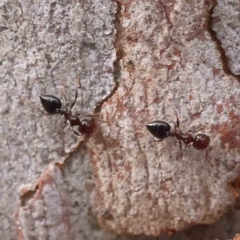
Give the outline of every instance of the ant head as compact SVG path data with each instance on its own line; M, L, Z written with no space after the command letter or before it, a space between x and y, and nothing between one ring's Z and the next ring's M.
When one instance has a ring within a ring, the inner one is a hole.
M203 134L197 134L195 137L195 139L193 143L193 147L198 150L202 150L207 148L208 147L210 143L210 139L207 135Z
M40 98L40 100L45 111L50 114L54 114L58 112L57 110L61 109L62 105L62 103L59 98L56 97L51 95L41 95Z
M154 121L152 122L151 122L145 125L151 134L155 137L161 140L162 140L169 136L170 131L171 127L170 126L167 122L161 121Z
M79 131L81 134L85 134L89 135L93 133L96 127L94 118L91 116L87 117L86 117L82 119L81 124L79 127Z

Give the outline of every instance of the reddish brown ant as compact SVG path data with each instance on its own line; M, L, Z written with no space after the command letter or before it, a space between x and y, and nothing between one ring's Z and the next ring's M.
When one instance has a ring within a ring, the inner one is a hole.
M79 114L72 114L71 110L75 104L77 99L77 92L76 92L74 101L71 105L69 110L67 109L62 109L62 103L60 99L52 95L41 95L40 98L41 103L45 111L50 115L57 114L63 115L65 117L65 121L64 126L65 126L67 121L69 121L72 130L74 134L78 135L76 136L86 135L88 136L92 134L95 129L95 125L94 116L92 115L88 115L84 116ZM78 127L78 132L73 129L74 125Z
M207 149L210 143L210 137L205 134L198 134L194 135L190 134L191 130L185 133L182 132L179 126L179 120L177 115L177 120L175 124L174 125L174 129L172 132L170 126L167 122L163 121L159 121L159 120L151 122L145 125L151 134L159 140L154 140L159 142L163 141L166 138L172 136L170 137L175 137L179 140L181 151L182 149L181 140L185 145L186 146L192 143L192 145L195 149L200 150L202 150ZM209 152L206 152L206 159L207 157L207 153ZM212 166L211 162L209 161L211 165Z

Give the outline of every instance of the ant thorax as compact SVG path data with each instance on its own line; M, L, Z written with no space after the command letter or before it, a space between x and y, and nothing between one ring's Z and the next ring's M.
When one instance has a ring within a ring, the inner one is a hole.
M183 142L186 146L187 145L191 143L194 142L194 136L193 136L189 133L188 132L184 133L178 128L174 128L176 129L172 132L171 132L170 136L175 137L179 140Z

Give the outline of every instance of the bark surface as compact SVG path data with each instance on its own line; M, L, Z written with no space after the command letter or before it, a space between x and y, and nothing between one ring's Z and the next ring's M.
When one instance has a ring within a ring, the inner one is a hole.
M234 204L238 195L234 183L238 182L240 157L239 153L240 121L239 109L240 91L238 78L224 71L221 53L218 49L218 42L213 39L217 35L212 31L214 5L205 1L177 2L161 1L122 1L119 5L121 15L122 35L121 41L123 48L124 55L121 60L121 81L115 94L103 105L101 113L106 119L110 119L108 124L103 123L91 140L94 160L94 170L97 177L96 198L96 203L98 210L98 217L101 224L119 233L158 235L163 231L184 229L195 224L209 224L215 221ZM153 142L149 136L143 133L145 124L154 120L176 121L175 110L178 114L180 119L180 126L183 131L201 128L201 132L209 135L212 139L208 152L208 157L213 167L206 160L206 150L198 151L191 147L184 150L182 154L174 139L167 139L160 143ZM111 217L106 219L105 210Z
M187 1L144 0L140 1L121 0L115 1L104 0L84 1L36 1L13 0L0 2L0 49L1 63L0 68L1 130L0 153L1 169L0 234L2 239L96 239L100 240L121 239L208 239L228 239L240 232L239 212L230 211L223 217L221 216L238 202L240 149L240 109L239 45L240 6L238 1L205 1L201 0ZM38 96L42 94L52 94L64 101L64 94L71 103L77 89L79 94L74 113L91 114L95 108L105 123L96 118L98 128L86 145L72 134L69 127L62 129L63 119L57 116L45 116L39 111L40 105ZM206 160L206 151L199 151L191 147L181 152L175 139L169 138L160 143L153 142L144 125L153 120L167 120L172 127L176 119L174 111L178 113L182 131L204 127L200 130L212 138L208 154L213 167ZM158 236L162 232L171 233L181 231L169 238L165 233L160 237L144 237L150 235ZM115 235L115 233L141 235L136 237ZM217 222L209 226L198 225ZM99 228L98 221L102 227L112 231ZM196 225L189 230L179 231Z

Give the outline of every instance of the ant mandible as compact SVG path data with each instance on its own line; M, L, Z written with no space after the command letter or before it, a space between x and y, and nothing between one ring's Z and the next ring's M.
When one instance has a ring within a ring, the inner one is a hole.
M75 104L77 99L77 92L76 90L75 97L75 98L69 109L62 109L62 103L60 99L52 95L41 95L40 98L41 103L44 109L47 113L51 115L58 114L62 115L65 117L65 121L64 126L65 126L67 121L69 121L72 130L74 134L78 135L76 136L86 135L88 136L92 134L95 129L95 123L93 115L87 115L82 118L84 119L79 118L83 115L76 114L72 114L71 110ZM73 129L74 126L78 126L78 132Z
M151 134L158 139L160 139L156 141L160 142L167 138L168 137L175 137L179 140L180 144L180 149L181 147L181 140L185 145L186 146L192 143L192 145L195 149L199 150L203 150L207 148L209 146L210 142L210 137L205 134L196 134L194 137L189 131L185 133L182 132L179 126L179 120L177 115L177 120L175 124L174 125L174 129L171 133L171 128L170 126L167 122L158 120L156 121L151 122L145 125ZM209 152L206 152L206 159L207 157L207 153ZM211 162L209 161L211 165L212 166Z

